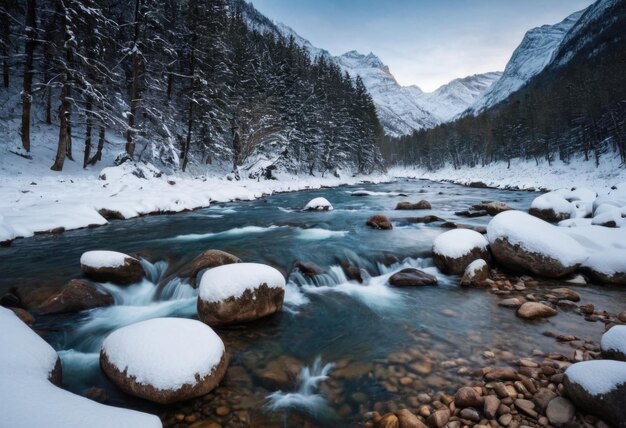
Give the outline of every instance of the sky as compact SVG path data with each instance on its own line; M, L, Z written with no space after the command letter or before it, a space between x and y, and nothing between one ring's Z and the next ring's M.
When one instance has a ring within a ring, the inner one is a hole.
M288 25L314 45L337 56L353 49L365 54L372 52L379 56L401 85L417 85L425 91L432 91L453 79L479 73L503 70L512 53L530 28L559 22L572 13L588 6L593 0L252 0L253 5L270 19Z

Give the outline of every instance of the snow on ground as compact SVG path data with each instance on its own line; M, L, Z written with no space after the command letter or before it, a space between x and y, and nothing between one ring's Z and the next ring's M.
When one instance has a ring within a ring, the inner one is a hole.
M126 259L133 259L133 258L123 253L113 251L99 250L91 251L83 253L80 259L81 265L88 266L97 269L108 267L113 268L123 266L125 263Z
M72 428L80 428L85 427L98 428L141 427L149 428L162 426L160 420L155 416L130 410L103 405L59 388L51 383L48 378L57 360L57 355L53 348L22 322L10 310L0 307L0 343L0 400L3 409L0 413L0 426L18 428L53 426Z
M601 347L603 351L616 351L626 355L626 326L622 325L618 325L609 329L607 332L602 335L601 342Z
M152 386L160 390L176 390L186 384L193 385L197 383L197 376L203 378L209 375L220 362L225 350L223 342L210 327L199 321L180 318L158 318L136 323L119 329L110 334L105 340L102 348L108 359L120 372L126 371L126 376L134 376L138 383Z
M626 362L607 360L593 360L576 363L570 366L565 373L572 382L579 385L592 395L605 394L615 389L620 385L626 383Z
M608 193L613 185L626 181L626 168L620 165L619 155L614 154L608 154L602 158L600 167L596 168L594 160L585 161L581 158L577 158L566 164L560 161L554 161L550 166L544 160L537 165L534 160L513 159L509 169L506 162L497 162L481 167L455 169L450 165L436 171L428 171L424 169L405 167L391 168L388 174L397 177L419 178L440 181L450 181L460 184L468 184L472 182L481 181L491 187L499 188L540 189L554 190L562 188L585 187L593 189L602 195Z
M483 235L475 231L467 229L455 229L443 233L436 237L433 243L433 252L442 256L450 258L460 258L471 252L474 248L486 249L488 245L488 242Z
M564 232L569 228L562 228L551 224L521 211L507 211L496 215L487 226L487 238L491 244L501 238L506 239L510 244L519 246L529 252L545 255L557 260L564 266L573 266L583 262L588 257L585 248Z
M103 160L95 166L83 170L79 162L66 160L63 172L54 172L49 169L54 157L53 135L58 135L53 128L48 129L40 125L33 131L31 161L11 152L18 151L16 145L0 144L0 242L61 228L68 230L109 223L98 211L104 209L121 214L125 219L153 213L176 212L206 207L215 202L226 202L236 200L251 200L278 192L294 191L368 182L387 182L393 180L389 175L366 176L354 176L344 172L339 178L332 175L318 176L277 174L277 180L250 179L243 172L241 181L231 181L227 179L228 171L215 167L201 167L194 164L187 173L178 172L174 175L161 174L158 178L155 167L143 164L137 166L127 163L112 168L114 158L123 148L123 141L107 136L112 141L103 153Z
M206 271L201 277L199 289L199 298L206 302L219 302L232 297L238 298L247 290L254 290L264 283L271 288L285 288L285 279L281 273L276 269L270 266L256 263L238 263L220 266Z

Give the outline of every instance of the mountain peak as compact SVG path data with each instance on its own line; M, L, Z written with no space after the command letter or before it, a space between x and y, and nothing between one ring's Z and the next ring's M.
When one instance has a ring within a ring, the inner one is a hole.
M378 56L371 52L366 55L359 52L355 50L351 50L337 57L351 63L351 67L368 68L384 68L386 65L382 62Z

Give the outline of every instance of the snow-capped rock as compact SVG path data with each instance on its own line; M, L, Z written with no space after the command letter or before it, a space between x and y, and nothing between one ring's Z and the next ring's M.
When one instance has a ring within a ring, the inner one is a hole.
M84 274L90 278L98 282L111 282L122 285L128 285L138 282L145 274L140 262L135 258L119 252L102 250L84 252L80 260L81 268Z
M329 211L333 210L333 206L327 199L322 197L318 197L311 200L305 205L304 210L309 211Z
M126 393L159 403L166 404L205 395L218 385L226 371L228 363L223 342L211 328L199 321L180 318L157 318L136 323L119 329L110 334L103 343L100 358L101 367L109 379Z
M464 273L468 265L478 259L489 260L490 256L488 246L488 242L483 235L475 231L467 229L455 229L441 234L433 241L433 257L435 265L444 273L460 275Z
M200 281L198 301L198 310L199 318L207 324L215 326L232 324L251 321L277 312L282 309L286 284L284 276L276 269L270 266L254 263L236 263L216 267L205 272Z
M513 53L511 58L507 64L501 78L493 85L482 93L471 105L466 112L470 114L476 114L503 101L510 95L526 84L530 79L538 74L548 66L553 59L556 52L568 32L576 23L585 11L579 11L569 16L560 23L553 25L545 25L529 30L524 37L521 43Z
M607 359L626 361L626 326L622 325L616 325L603 334L601 340L601 348L603 357Z

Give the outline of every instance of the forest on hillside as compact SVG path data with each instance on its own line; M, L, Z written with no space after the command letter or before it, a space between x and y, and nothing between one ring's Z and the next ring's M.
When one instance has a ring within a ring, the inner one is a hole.
M21 141L21 154L29 157L32 122L39 121L58 127L58 148L55 159L50 160L53 170L61 170L67 158L82 163L84 167L97 163L110 132L125 137L127 157L185 170L190 162L205 164L215 162L232 163L234 172L241 169L248 175L270 174L276 168L293 173L319 174L334 173L343 169L367 174L383 167L379 146L383 133L372 100L360 78L353 79L323 57L312 59L305 49L271 31L254 28L247 15L255 10L242 0L135 0L129 3L110 0L5 0L0 8L0 59L2 63L1 91L20 93L15 104L0 108L0 118L10 119L11 111L19 112L22 124L15 131L15 142Z
M391 162L407 165L417 165L433 171L448 164L456 168L481 165L518 158L549 164L557 159L567 162L574 157L582 157L601 166L603 158L618 156L626 164L626 81L624 73L626 69L626 35L623 30L626 23L626 2L617 2L615 7L606 14L610 19L600 20L563 46L551 65L505 101L475 116L470 114L432 129L418 131L409 136L385 141L382 151ZM577 44L584 48L578 49Z

